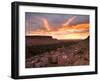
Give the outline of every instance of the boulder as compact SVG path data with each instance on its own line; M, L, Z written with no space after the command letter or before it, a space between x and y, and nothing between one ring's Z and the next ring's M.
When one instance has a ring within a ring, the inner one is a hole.
M68 56L65 54L61 54L63 55L59 55L58 58L58 65L61 66L69 64L68 63Z

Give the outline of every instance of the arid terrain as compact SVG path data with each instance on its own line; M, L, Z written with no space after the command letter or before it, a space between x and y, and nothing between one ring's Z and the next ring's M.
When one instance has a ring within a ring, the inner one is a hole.
M28 68L32 68L47 67L65 66L74 66L85 65L89 65L89 36L87 39L83 40L61 40L53 39L52 37L48 36L26 36L26 58L25 63L26 63L25 67Z

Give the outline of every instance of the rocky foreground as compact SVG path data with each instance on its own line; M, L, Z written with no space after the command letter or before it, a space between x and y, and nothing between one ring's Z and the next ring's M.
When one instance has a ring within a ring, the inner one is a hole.
M80 42L74 44L67 47L68 46L63 46L54 50L40 54L36 55L26 59L26 68L34 68L45 67L49 67L64 66L72 66L85 65L89 65L89 37L88 39L80 41Z

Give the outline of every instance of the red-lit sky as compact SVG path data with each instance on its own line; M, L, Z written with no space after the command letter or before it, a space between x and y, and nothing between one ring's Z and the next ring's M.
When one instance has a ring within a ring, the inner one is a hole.
M26 12L25 17L25 22L26 36L31 36L29 35L34 36L38 35L45 36L52 36L53 38L60 39L86 39L89 35L89 16L87 15L83 15L67 14L58 14L42 13L36 13Z

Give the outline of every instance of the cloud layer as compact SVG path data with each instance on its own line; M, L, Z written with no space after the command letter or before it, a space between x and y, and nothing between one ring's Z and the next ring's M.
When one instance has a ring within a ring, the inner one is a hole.
M46 14L40 13L42 14L38 13L37 14L35 13L26 13L26 35L39 35L52 36L53 38L60 39L84 39L88 37L89 35L89 16L85 15L79 15L63 14Z

